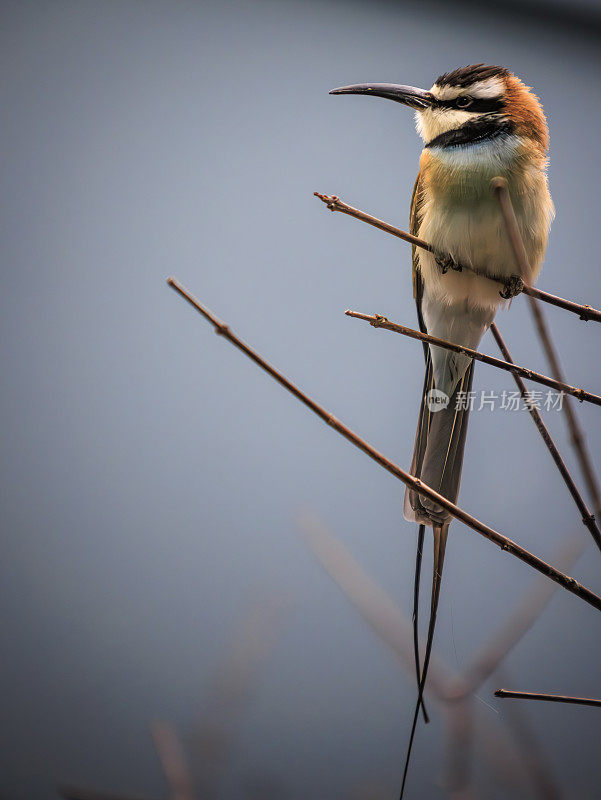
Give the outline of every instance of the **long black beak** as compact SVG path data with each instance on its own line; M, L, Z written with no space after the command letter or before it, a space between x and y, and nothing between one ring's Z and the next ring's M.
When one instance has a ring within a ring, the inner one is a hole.
M434 99L430 93L421 89L409 86L384 83L367 83L346 86L334 89L329 92L331 94L354 94L371 95L388 99L404 104L415 109L423 109L429 107L432 103Z

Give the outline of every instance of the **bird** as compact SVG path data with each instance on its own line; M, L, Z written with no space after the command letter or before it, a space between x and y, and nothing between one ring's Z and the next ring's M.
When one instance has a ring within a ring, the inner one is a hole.
M477 63L440 75L429 91L406 85L382 83L363 83L334 88L329 94L358 94L388 99L414 109L417 131L424 143L410 205L410 233L431 244L432 252L412 246L413 288L420 331L475 350L499 309L510 305L511 297L519 291L519 277L532 285L542 269L554 209L547 177L549 136L546 118L538 96L507 68ZM430 344L423 344L426 367L410 473L455 504L458 496L467 430L474 369L473 358ZM400 798L404 793L413 742L421 706L427 722L423 697L435 629L443 567L451 515L445 508L407 487L402 508L406 520L419 524L414 591L414 635L418 692L404 768ZM422 668L420 662L417 628L421 562L425 528L433 530L434 555L429 624ZM528 258L529 273L519 276L500 210L491 188L491 180L497 177L505 178ZM500 292L499 281L506 285Z

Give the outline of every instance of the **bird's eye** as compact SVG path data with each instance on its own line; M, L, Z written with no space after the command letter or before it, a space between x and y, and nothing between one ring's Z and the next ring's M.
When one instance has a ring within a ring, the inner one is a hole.
M473 101L471 97L465 96L458 97L456 102L457 106L462 109L467 108L472 105Z

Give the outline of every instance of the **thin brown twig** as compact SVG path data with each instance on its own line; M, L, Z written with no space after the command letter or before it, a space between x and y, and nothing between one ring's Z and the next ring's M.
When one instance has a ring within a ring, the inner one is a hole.
M414 235L406 232L386 222L364 212L345 203L336 195L330 196L314 191L314 195L324 202L329 210L343 213L371 225L411 244L433 253L434 248L428 243ZM471 270L471 267L465 267ZM500 278L497 282L501 282Z
M456 344L389 321L386 317L379 315L369 315L347 309L346 316L369 322L372 327L381 328L421 341L436 345L452 351L465 354L477 360L511 373L525 402L526 406L555 462L562 477L581 515L584 524L590 532L597 546L601 551L601 532L593 514L589 510L536 407L530 400L530 396L521 376L556 389L584 400L585 392L515 364L495 323L491 324L491 331L505 359L504 361ZM601 397L592 394L594 404L601 405Z
M536 797L542 800L560 800L561 792L554 772L553 765L541 746L531 724L523 704L509 704L504 705L504 720L507 726L511 731L521 754ZM507 677L507 669L503 668L497 677L501 677L501 672L503 680Z
M346 309L345 314L350 317L369 322L372 327L385 329L414 339L432 344L454 352L466 354L474 359L516 375L522 376L535 382L576 397L580 402L589 402L601 407L601 396L586 391L516 364L493 357L472 349L416 330L390 321L383 315L370 315Z
M601 323L601 312L589 305L578 304L525 284L522 279L521 291L529 297L555 381L566 383L542 315L534 300L540 300L577 314L584 321L593 320ZM583 432L579 424L570 400L566 398L564 409L572 443L587 487L593 501L593 507L597 518L601 520L601 491L590 455L587 448ZM336 196L329 196L314 191L314 195L323 201L331 211L338 211L365 222L432 253L434 249L430 244L383 221L345 203ZM513 237L512 242L517 248L517 258L520 252L525 256L523 246L504 179L494 179L493 186L501 202L504 194L509 202L504 201L505 214L510 211L505 221L511 231L513 219L513 228L517 235ZM496 278L463 264L462 268L469 269L500 284L505 285L503 277Z
M539 693L531 693L501 689L497 689L494 693L496 697L514 699L523 699L562 703L588 706L601 707L601 699L587 698Z
M491 326L491 331L504 357L504 361L487 355L474 350L389 321L386 317L379 315L369 315L347 309L346 316L369 322L371 326L402 334L407 337L439 346L454 352L463 353L477 360L511 373L529 412L535 423L581 515L583 523L589 531L597 546L601 551L601 532L593 514L589 510L536 407L530 400L528 391L523 381L522 376L534 381L577 397L584 401L585 392L515 364L495 322ZM601 405L601 397L592 394L594 404Z
M286 378L256 352L231 332L230 328L196 300L175 278L169 278L167 283L173 289L213 325L216 332L224 337L271 376L301 402L340 434L396 478L419 494L428 498L447 510L451 515L507 552L557 583L565 589L601 611L601 598L578 582L479 520L391 461L365 441Z
M528 403L528 391L518 372L514 372L513 376L522 397L525 401L530 414L538 429L544 442L548 449L582 517L583 523L589 531L597 547L601 550L601 533L594 516L589 510L555 444L538 410L532 403ZM490 329L504 358L508 363L513 363L512 358L496 324L493 322Z
M324 202L330 210L340 212L371 225L411 244L429 252L434 252L434 248L427 242L388 223L370 215L345 203L338 197L314 192L314 195ZM523 282L517 293L522 292L530 297L535 298L578 315L581 320L585 321L592 320L601 323L601 311L590 306L577 303L543 291ZM498 284L504 288L507 284L507 279L502 276L494 276L469 265L462 264L460 268L473 272Z
M572 445L593 503L593 507L597 518L601 520L601 491L590 454L587 447L585 437L570 400L567 397L563 407ZM528 270L528 261L506 182L501 178L494 178L492 184L493 190L498 200L516 261L522 273L526 274ZM557 352L554 346L549 329L541 309L535 299L536 295L530 295L529 301L535 324L553 376L556 380L563 381L564 377Z

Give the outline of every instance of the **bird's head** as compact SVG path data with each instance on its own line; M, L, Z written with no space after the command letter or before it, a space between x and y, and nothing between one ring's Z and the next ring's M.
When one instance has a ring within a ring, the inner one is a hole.
M487 139L503 133L511 133L528 140L544 153L548 148L548 132L544 113L536 95L508 70L502 67L476 64L441 75L429 91L403 85L376 83L357 84L333 89L329 94L362 94L390 99L415 109L417 128L427 147L463 145Z

